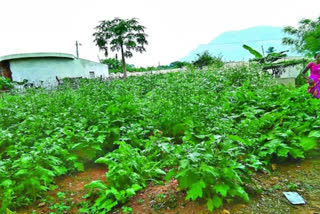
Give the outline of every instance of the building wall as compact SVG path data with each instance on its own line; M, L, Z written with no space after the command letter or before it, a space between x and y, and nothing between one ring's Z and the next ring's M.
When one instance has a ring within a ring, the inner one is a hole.
M90 78L93 76L90 76L90 72L94 72L94 77L97 78L99 77L106 78L109 76L108 70L108 66L104 64L98 63L83 59L77 59L81 64L84 70L84 74L85 72L87 76L88 74L88 78Z
M29 83L33 83L36 85L56 85L57 83L56 76L60 79L67 77L76 78L81 77L86 78L90 78L90 71L96 72L104 77L108 77L108 66L93 62L85 60L80 59L60 58L53 58L28 58L16 59L10 60L10 68L12 72L12 79L15 81L21 82L25 79L27 79Z
M285 72L282 73L280 77L281 78L296 78L303 69L304 68L303 65L300 64L300 65L289 66L285 68L284 69Z

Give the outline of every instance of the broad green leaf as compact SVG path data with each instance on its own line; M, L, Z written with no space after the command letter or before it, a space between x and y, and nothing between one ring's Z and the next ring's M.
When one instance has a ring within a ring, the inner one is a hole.
M320 131L316 130L315 131L311 131L308 136L309 138L313 137L318 138L320 138Z
M208 210L212 211L215 209L213 208L218 208L223 204L223 200L219 197L216 194L212 199L208 199L207 204Z
M67 160L72 161L74 161L78 159L76 155L70 155L67 159Z
M162 170L158 168L154 170L156 171L155 172L160 175L167 175L165 174L167 173Z
M300 142L300 146L305 150L303 151L308 151L316 147L317 145L317 140L313 138L302 138Z
M231 168L223 168L222 170L223 174L221 176L224 178L229 179L233 179L234 175L235 174L233 169Z
M17 213L10 210L7 208L6 210L6 214L15 214Z
M181 160L180 163L180 168L185 169L189 166L190 162L189 160L185 159L183 160Z
M242 47L247 50L253 55L256 56L254 57L260 59L263 58L262 54L255 50L249 46L244 44Z
M130 197L134 195L135 195L136 191L132 188L129 188L125 190L128 197Z
M295 148L291 148L290 150L290 154L294 157L292 158L304 158L304 154L303 150L302 150L299 148L293 147Z
M197 152L194 152L190 153L187 155L188 159L192 161L193 162L197 162L201 159L198 158L202 155L201 154Z
M190 186L198 181L199 181L199 175L192 171L188 169L178 172L177 176L175 177L178 179L179 185L182 189L188 188Z
M98 164L102 163L106 165L110 164L109 163L109 160L105 157L101 157L99 158L94 162L96 163L100 163Z
M137 191L142 189L142 187L141 186L137 184L133 184L131 188L135 190L133 191Z
M214 204L212 199L208 199L207 202L207 206L208 210L212 212L214 208Z
M199 197L201 198L203 194L203 193L202 189L206 187L206 185L203 180L201 180L191 185L191 187L187 192L186 200L189 200L191 198L193 200L197 199Z
M75 161L74 166L78 171L84 171L84 167L83 163L77 162L76 163Z
M109 212L112 208L116 206L119 203L116 200L108 199L107 200L102 203L103 204L97 204L96 202L95 206L96 206L100 209L102 209L106 212L101 212L104 213Z
M97 181L92 181L92 182L84 186L85 188L96 189L105 189L107 188L106 184L105 184L100 180L95 180Z
M227 192L230 188L229 185L221 183L219 184L215 184L213 188L214 189L216 193L220 193L222 195L220 196L226 197L227 193Z
M62 175L66 173L67 172L67 168L63 166L57 166L51 165L51 166L53 169L56 175Z
M72 145L71 148L74 149L82 149L80 148L84 145L81 143L76 143Z
M290 148L284 144L281 144L281 146L279 149L278 147L277 154L279 157L287 157L288 154L290 150Z
M236 135L231 135L227 136L232 140L235 141L237 141L247 146L251 146L253 144L248 140L246 140Z
M8 179L6 181L5 179L2 183L1 181L0 187L1 186L5 188L9 188L13 183L13 181Z
M29 170L25 169L21 169L13 175L18 176L20 176L29 174Z
M176 171L174 168L170 170L166 173L166 175L164 179L165 181L169 181L173 176L174 178L175 173L176 175Z
M232 196L238 196L244 199L246 202L249 201L249 197L247 193L244 191L243 187L237 184L234 184L233 187L230 188L229 193Z
M212 179L214 179L218 177L219 175L219 173L216 168L215 168L204 163L201 163L200 170L204 172L209 174L211 177L212 175Z

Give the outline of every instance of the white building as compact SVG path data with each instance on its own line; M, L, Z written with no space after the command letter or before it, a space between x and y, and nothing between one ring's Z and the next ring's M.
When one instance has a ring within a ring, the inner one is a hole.
M57 53L29 53L25 54L17 54L0 57L0 76L4 76L10 78L12 81L21 82L28 79L28 83L33 83L35 86L40 85L46 86L47 85L57 85L58 83L57 79L70 78L107 78L109 74L107 65L83 59L77 58L71 54Z

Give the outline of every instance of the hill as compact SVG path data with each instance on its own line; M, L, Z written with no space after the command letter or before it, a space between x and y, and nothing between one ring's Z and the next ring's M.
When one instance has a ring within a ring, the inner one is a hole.
M224 32L207 44L200 45L195 49L189 52L190 53L179 61L185 61L190 62L196 59L198 54L208 50L211 54L215 56L222 55L224 61L246 61L253 56L246 50L242 48L242 44L247 44L262 53L262 45L265 52L270 47L274 47L276 51L290 50L288 54L290 56L296 56L297 53L292 52L289 46L282 45L282 39L285 35L283 32L281 27L265 26L259 26L251 28L235 31Z

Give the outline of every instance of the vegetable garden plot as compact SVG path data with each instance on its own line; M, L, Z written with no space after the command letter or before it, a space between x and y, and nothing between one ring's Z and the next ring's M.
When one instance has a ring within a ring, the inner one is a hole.
M86 163L104 164L108 170L106 175L108 181L94 181L86 187L91 192L87 195L91 202L83 206L82 211L89 213L105 213L123 204L140 190L152 183L163 183L173 178L177 179L179 188L187 192L187 199L195 200L201 198L207 201L207 205L210 210L221 206L225 199L240 198L245 201L249 200L243 184L249 181L252 170L265 170L274 159L304 158L305 152L316 147L320 132L320 122L317 115L319 101L311 98L304 87L297 89L274 85L269 77L254 67L238 67L222 70L210 69L206 70L143 76L109 82L101 82L93 80L84 80L76 90L66 87L55 91L33 90L13 95L4 95L0 102L0 199L2 211L8 209L13 210L29 205L44 196L46 192L54 187L54 178L72 172L85 170Z

